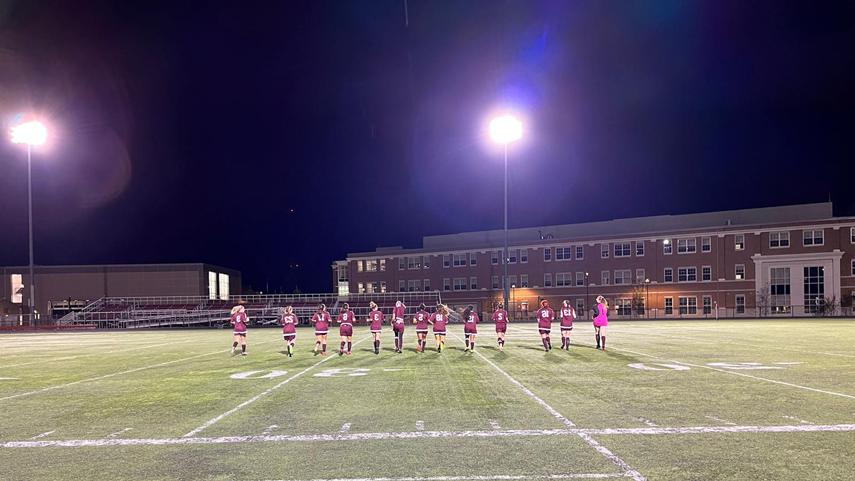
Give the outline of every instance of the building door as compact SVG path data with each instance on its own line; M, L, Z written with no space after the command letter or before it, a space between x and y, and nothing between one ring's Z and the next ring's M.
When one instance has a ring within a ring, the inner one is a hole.
M824 285L824 269L820 266L806 266L804 269L804 301L805 313L816 313L820 311L825 302Z

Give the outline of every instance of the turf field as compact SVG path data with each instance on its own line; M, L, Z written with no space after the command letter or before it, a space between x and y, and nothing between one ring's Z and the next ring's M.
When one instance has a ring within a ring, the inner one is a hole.
M285 357L278 329L251 329L247 357L229 355L230 330L0 334L0 480L356 480L419 481L575 479L696 480L852 480L855 473L855 322L834 320L615 322L609 327L607 352L594 350L590 324L578 323L570 352L561 351L559 333L553 332L553 352L543 353L534 324L511 326L505 352L497 351L491 325L481 325L477 352L465 354L459 325L452 328L447 351L416 354L414 330L407 330L405 353L393 354L391 332L384 333L382 354L374 356L366 328L356 328L353 356L312 356L313 333L299 329L295 357ZM337 335L330 335L331 351L338 349Z

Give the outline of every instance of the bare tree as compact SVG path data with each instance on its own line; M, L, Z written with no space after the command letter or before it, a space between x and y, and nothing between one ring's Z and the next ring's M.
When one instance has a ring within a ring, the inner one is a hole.
M645 303L646 301L644 297L644 286L640 285L633 286L632 297L631 301L632 303L632 312L642 317L645 313Z
M771 299L771 287L769 281L765 285L756 291L756 305L759 318L768 315L769 308Z

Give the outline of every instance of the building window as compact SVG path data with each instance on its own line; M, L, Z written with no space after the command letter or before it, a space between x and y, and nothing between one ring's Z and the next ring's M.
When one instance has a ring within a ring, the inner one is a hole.
M386 271L386 259L380 259L379 262L379 271L384 272Z
M687 239L677 239L678 250L678 254L687 254L696 253L696 238L691 238Z
M548 273L544 274L544 287L552 287L552 275L553 274Z
M379 284L381 293L386 293L387 291L387 285L385 281L381 281Z
M500 252L498 251L491 251L491 264L493 265L497 265L499 264Z
M572 278L572 273L557 273L555 276L555 285L558 287L567 287L571 286L573 281Z
M413 292L420 291L421 289L421 281L419 280L409 280L408 283L408 290L409 292Z
M697 314L697 297L684 297L682 296L678 298L679 304L679 314L684 315L688 314L690 315Z
M851 275L855 276L855 260L854 258L851 262Z
M364 268L363 263L363 261L356 261L357 267L357 272L363 272Z
M212 271L208 271L208 298L214 301L217 297L217 274ZM12 294L11 303L21 303L21 292L15 292L20 290L16 288L16 281L21 284L21 276L18 274L13 274L11 277Z
M529 286L529 278L528 274L521 274L520 277L520 287L524 288L528 288Z
M575 275L575 285L578 286L584 286L585 278L585 276L583 272L576 272Z
M575 304L576 314L581 317L585 315L585 301L586 300L577 298Z
M421 269L422 265L422 256L415 256L413 257L409 257L408 260L408 269L410 270L414 270Z
M804 304L806 313L815 313L820 311L825 303L824 286L824 268L820 266L803 267L803 276Z
M451 282L450 278L444 278L443 281L443 290L446 291L450 291L451 289Z
M850 227L850 242L851 244L855 244L855 227Z
M365 293L365 288L363 283L361 282L360 282L356 285L358 286L358 290L357 292L361 294L364 293Z
M477 290L478 288L477 277L470 277L470 289L473 290Z
M517 263L519 254L519 249L510 249L508 252L508 262L509 264L513 264Z
M702 281L711 281L711 266L702 266Z
M673 269L671 268L665 268L664 271L663 282L673 282Z
M578 260L583 260L584 258L584 247L582 246L576 246L575 249L575 258Z
M499 276L496 275L491 277L491 283L492 289L498 289L500 288L499 281Z
M475 252L469 254L469 264L472 266L476 266L477 264L477 253L473 253Z
M423 268L425 269L429 269L430 267L430 255L425 255L423 259Z
M406 280L399 280L399 284L398 289L399 292L406 292Z
M454 254L453 257L453 266L456 267L465 267L467 264L467 255L465 254Z
M774 267L770 269L770 295L769 304L774 312L786 312L789 310L791 289L790 276L790 267Z
M693 282L697 281L697 271L696 267L678 267L678 282Z
M423 281L423 285L424 291L430 291L431 289L430 279L424 279Z
M228 274L222 273L218 273L218 288L219 298L223 300L229 300L230 296L230 279Z
M735 244L735 250L740 251L745 249L745 238L744 234L737 234L734 236Z
M638 284L643 284L646 278L646 274L645 269L637 269L635 270L636 282Z
M454 289L455 291L459 291L466 290L467 288L467 279L465 278L454 278Z
M625 298L616 299L616 307L617 315L627 316L632 314L632 308L631 299Z
M602 271L601 274L601 285L609 285L610 274L609 271Z
M527 263L528 261L528 249L520 249L520 263Z
M702 299L702 314L707 315L711 314L712 304L711 296L703 296Z
M736 295L735 298L735 310L736 314L744 314L745 312L745 296L743 295Z
M787 230L783 232L771 232L769 235L769 244L770 248L785 248L790 246L790 234Z
M803 233L803 242L804 246L820 246L824 245L824 230L804 230Z
M511 288L515 288L518 287L516 275L511 275L509 276L508 277L509 285Z
M609 258L609 244L601 244L601 258Z
M398 260L398 269L400 270L404 270L406 266L406 258L404 257L399 257Z
M616 258L631 257L631 242L624 242L622 243L614 243L614 257Z
M445 268L449 268L451 264L450 256L446 254L442 256L443 262L443 267Z
M374 293L374 283L372 282L366 282L366 289L367 293Z
M635 242L636 251L635 256L640 257L644 256L645 246L645 244L643 240L639 240Z
M631 270L615 270L614 277L614 284L616 285L631 284L632 280L632 275Z
M741 280L745 279L745 265L743 264L737 264L735 267L735 279L737 280Z
M370 260L366 260L366 272L376 272L378 269L378 262L375 258Z
M663 241L663 254L666 255L671 255L673 251L673 247L672 243L668 240L667 239Z
M711 252L711 237L707 236L701 238L701 242L702 252L706 253Z
M552 248L550 247L545 247L543 251L543 258L544 262L548 262L552 260Z
M570 247L555 247L555 254L556 254L555 258L560 261L565 260L570 260L572 255Z
M663 299L664 303L664 314L667 315L672 315L673 313L673 299L670 297L666 297Z

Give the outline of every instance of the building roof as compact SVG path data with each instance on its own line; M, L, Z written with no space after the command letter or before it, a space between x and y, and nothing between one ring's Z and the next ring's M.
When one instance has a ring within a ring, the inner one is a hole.
M104 264L82 265L35 265L34 269L38 272L83 272L102 271L106 270L113 271L171 271L206 268L227 273L240 273L237 270L211 264L203 263L159 263L157 264ZM22 266L0 266L0 270L25 270L29 267L24 265Z

